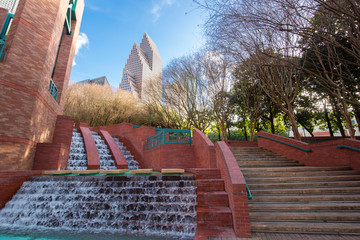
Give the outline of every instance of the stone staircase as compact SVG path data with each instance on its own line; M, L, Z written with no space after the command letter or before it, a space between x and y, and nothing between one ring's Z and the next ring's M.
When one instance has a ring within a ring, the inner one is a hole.
M195 237L196 240L208 239L208 237L227 238L235 239L236 237L233 228L232 212L229 207L228 193L225 190L224 180L221 179L221 175L219 169L215 168L194 168L186 170L196 175L197 191L197 200L198 204L197 211L197 231Z
M360 234L360 171L355 171L348 167L308 167L302 164L258 147L249 148L233 147L231 149L243 173L254 200L249 200L249 209L251 224L251 231L256 232L277 232L310 233L353 234Z

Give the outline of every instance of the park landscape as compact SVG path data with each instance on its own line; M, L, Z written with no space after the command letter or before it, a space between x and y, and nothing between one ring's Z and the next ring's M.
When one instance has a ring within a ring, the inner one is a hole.
M134 59L151 69L159 68L155 61L160 55L153 40L145 33L140 45L134 44L124 70L129 91L96 84L69 84L84 7L83 0L52 0L50 5L44 1L39 4L48 11L33 12L39 3L34 0L19 1L15 14L11 9L1 8L0 19L2 23L0 75L1 99L4 104L0 108L0 190L0 237L34 239L80 239L87 238L110 239L223 239L253 238L258 239L358 239L360 232L360 157L359 126L360 116L359 85L359 21L360 11L359 2L352 0L316 0L308 1L272 0L268 1L228 0L193 1L193 8L204 16L203 32L207 42L197 50L172 59L159 74L139 80L131 67Z

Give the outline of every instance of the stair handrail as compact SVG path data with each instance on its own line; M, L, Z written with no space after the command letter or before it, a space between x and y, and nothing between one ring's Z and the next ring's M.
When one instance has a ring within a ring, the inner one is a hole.
M149 137L146 141L146 148L147 150L163 144L186 144L191 145L192 140L191 139L191 132L190 130L182 129L164 129L156 128L156 134L153 136ZM181 135L184 136L184 135L187 137L181 137Z
M157 146L164 144L164 136L163 138L164 133L165 132L161 131L157 133L153 136L149 137L146 141L146 150L151 149Z
M293 147L300 150L307 152L311 152L313 150L311 149L306 149L292 144L288 143L272 138L260 135L256 135L259 137L271 140L276 142L281 143L288 146Z
M355 151L360 152L360 149L348 146L344 145L340 145L336 146L336 148L341 149L347 149Z
M248 186L245 179L244 178L245 181L247 193L247 196L248 200L252 200L252 195Z

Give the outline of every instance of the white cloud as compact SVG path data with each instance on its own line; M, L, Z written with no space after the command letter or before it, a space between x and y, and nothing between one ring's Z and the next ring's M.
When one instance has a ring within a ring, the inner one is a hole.
M175 0L158 0L156 4L154 4L153 8L151 10L151 14L155 15L154 16L153 22L155 22L159 19L160 15L160 13L161 9L165 6L169 6L174 4L175 2Z
M89 45L89 40L86 34L80 32L78 38L76 45L75 55L78 55L79 52L82 47L84 46L88 47Z
M89 46L89 40L86 34L80 32L78 37L76 45L75 56L79 54L80 49L84 47L84 46L87 47ZM74 57L72 66L76 66L76 64L75 57Z
M151 11L151 14L155 15L154 16L154 17L153 21L156 22L160 16L159 10L160 12L160 7L157 3L156 5L154 5Z

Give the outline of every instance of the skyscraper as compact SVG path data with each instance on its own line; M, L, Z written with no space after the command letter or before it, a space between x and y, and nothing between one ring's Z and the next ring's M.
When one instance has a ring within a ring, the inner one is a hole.
M159 53L157 48L155 44L149 36L145 33L139 46L138 44L134 43L133 47L125 65L123 72L122 80L119 86L119 89L131 92L135 97L144 101L155 99L161 99L162 83L162 61Z

